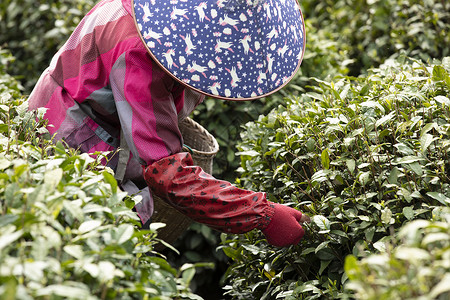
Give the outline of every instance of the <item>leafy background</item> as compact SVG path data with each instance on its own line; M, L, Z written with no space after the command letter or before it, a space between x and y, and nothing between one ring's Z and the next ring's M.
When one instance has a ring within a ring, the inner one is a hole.
M249 299L346 298L353 294L344 287L353 269L347 264L348 272L344 272L345 259L352 255L354 264L357 259L365 258L372 253L386 253L386 243L395 236L402 226L416 219L434 220L443 215L443 220L449 222L450 195L448 169L449 127L450 58L428 65L406 59L387 62L364 77L355 78L343 77L331 82L320 81L314 92L305 93L300 100L294 100L253 122L246 124L241 145L242 173L239 183L244 187L258 190L266 189L273 200L296 208L313 217L305 238L299 245L286 249L275 249L269 246L260 234L254 233L225 240L222 248L233 261L227 276L230 280L230 294L237 298ZM408 293L397 291L405 300L425 295L441 280L441 272L424 274L424 284L417 289L409 288ZM438 247L436 260L448 250L449 232L445 232L431 247ZM415 249L406 247L400 259L416 260ZM367 277L362 273L349 279L365 281ZM404 274L407 283L418 274ZM389 295L389 285L377 291ZM413 239L419 239L421 233L417 232ZM449 271L448 267L443 267L444 273Z
M126 211L135 200L127 198L107 180L109 172L98 168L98 163L60 145L56 146L42 139L42 124L31 125L21 106L40 74L87 10L95 4L94 0L58 1L5 0L0 3L0 90L2 102L2 159L0 261L0 289L15 298L63 296L68 287L92 298L144 298L145 289L151 290L150 297L225 299L405 298L447 298L449 285L448 148L449 84L450 4L442 0L300 0L307 30L307 47L301 69L288 86L273 96L253 102L237 103L206 99L192 117L216 136L221 150L215 161L214 175L250 189L268 191L270 199L300 209L314 218L301 245L283 249L271 248L257 231L239 236L222 235L196 223L174 245L179 252L168 249L159 254L152 249L157 241L156 230L143 233L133 226L133 214L117 215L115 209ZM64 173L58 183L53 183L54 202L42 200L45 172L42 161L58 161L51 171ZM61 243L41 245L46 236L39 227L60 236ZM101 222L102 226L83 233L78 230L83 222ZM118 272L105 279L98 270L101 263ZM123 244L105 236L116 236L118 228L124 229ZM72 220L65 205L77 206L78 215ZM90 180L99 185L98 191L80 183ZM91 239L100 245L101 251L82 241ZM93 213L84 207L89 204L98 205L99 211ZM45 286L47 294L37 295L37 289ZM92 200L80 204L81 194ZM42 281L41 274L48 276L49 282ZM129 266L139 270L130 275ZM51 268L41 262L52 261ZM164 287L162 278L171 284ZM113 292L111 283L119 286ZM109 201L112 196L122 201ZM153 256L142 255L152 250ZM418 284L407 286L414 279Z

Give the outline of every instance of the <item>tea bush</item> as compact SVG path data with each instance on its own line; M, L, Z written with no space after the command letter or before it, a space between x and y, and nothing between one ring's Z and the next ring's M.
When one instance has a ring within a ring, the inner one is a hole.
M352 76L365 73L367 69L378 65L391 56L403 51L409 56L426 61L431 58L441 59L450 54L450 5L447 1L437 0L329 0L320 1L304 0L300 2L308 19L318 28L325 29L327 33L336 34L338 49L345 50L353 61L350 67Z
M40 75L49 64L51 59L58 49L66 40L87 11L98 1L92 0L2 0L0 4L0 46L9 49L17 60L8 66L8 73L14 76L19 77L26 91L29 93Z
M192 291L207 300L224 300L229 298L224 296L222 288L224 279L223 276L227 269L229 264L228 262L229 258L221 251L216 249L220 242L220 233L200 223L193 223L190 227L178 240L173 243L173 247L179 250L179 254L169 249L162 250L162 254L166 256L169 263L174 267L179 268L186 264L210 263L211 267L207 268L197 268L195 276L191 282L190 287Z
M304 0L300 2L304 15L306 30L306 49L301 69L292 81L278 93L264 99L247 103L224 103L218 100L210 99L200 106L195 114L195 119L217 137L221 150L216 161L216 173L228 179L236 177L234 171L238 165L235 155L241 125L261 114L267 114L271 109L284 102L283 98L287 96L296 96L308 89L307 86L311 84L310 78L314 77L324 80L328 77L350 74L356 76L365 73L367 69L382 63L388 58L402 52L411 57L423 60L434 58L440 59L450 54L450 4L440 0L328 0L322 1Z
M21 95L20 92L22 89L22 87L17 80L7 73L6 69L9 64L15 60L15 59L11 54L9 50L0 48L0 93L7 92L14 97L18 97Z
M415 220L403 226L395 240L387 244L386 249L379 254L372 254L358 262L354 256L348 256L345 263L345 269L351 282L345 287L356 291L357 299L449 299L450 295L450 210L448 206L444 209L437 209L433 211L433 217L432 221L424 220Z
M162 224L153 223L149 230L139 230L138 217L131 209L139 198L130 197L119 189L111 170L100 165L100 160L105 158L104 153L92 156L67 148L61 143L54 144L44 137L48 134L43 121L36 122L36 116L43 117L42 109L36 113L28 112L25 98L15 98L18 92L14 78L1 73L0 112L0 295L4 299L202 299L188 288L198 267L210 266L203 264L186 264L178 268L172 267L160 253L154 251L154 245L158 243L157 230Z
M450 206L450 187L448 151L450 144L449 130L450 118L450 58L429 64L404 57L395 61L391 60L365 77L339 77L332 81L316 80L317 84L311 87L313 91L289 100L286 106L281 106L256 121L246 124L240 147L242 174L239 183L245 188L267 191L270 199L296 208L312 217L312 223L306 226L306 235L299 245L282 249L270 247L259 232L252 232L243 236L223 236L223 251L234 261L227 273L228 280L227 293L235 299L295 299L342 298L351 297L351 292L343 288L349 276L344 270L345 256L352 255L358 259L383 248L385 243L403 225L415 219L431 219L434 208Z

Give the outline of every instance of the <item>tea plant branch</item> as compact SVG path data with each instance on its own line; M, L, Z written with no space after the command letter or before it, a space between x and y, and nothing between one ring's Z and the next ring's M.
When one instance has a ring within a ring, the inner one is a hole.
M365 135L363 139L363 142L367 150L368 155L367 157L371 163L370 166L369 170L371 171L374 181L377 190L381 190L381 188L378 181L376 180L376 176L375 172L373 168L373 164L375 163L372 152L369 146L369 142ZM367 128L365 122L363 122L363 124L365 132L367 132ZM375 128L375 133L376 131L376 127L374 124Z
M295 262L295 260L290 256L292 255L288 255L287 254L286 259L289 263L289 265L293 267L296 271L302 278L305 282L306 281L308 280L308 276L299 265L299 264ZM308 264L307 260L304 260L304 263L307 264Z
M7 113L7 122L8 128L7 132L8 136L7 137L8 141L7 143L6 154L9 154L10 152L10 147L11 143L10 139L11 131L11 118L10 113L12 106L9 106L9 109Z
M107 298L107 294L108 288L105 282L104 281L101 285L101 299L104 300Z
M440 149L441 152L445 152L441 149L443 149L443 147L439 147L439 145L437 140L436 138L433 142L435 149ZM434 160L429 161L435 166L436 170L439 170L439 166L437 163L438 159L432 159ZM441 173L442 173L444 177L444 182L446 181L450 181L450 178L446 175L445 171L443 172L439 172L440 175ZM441 191L443 194L443 189L442 191L443 186L441 181ZM447 152L446 151L444 156L447 158ZM447 159L445 160L449 161ZM438 176L440 177L442 176Z
M315 190L315 189L311 183L310 179L305 176L304 176L294 168L292 164L287 160L285 160L285 162L294 172L300 180L306 180L311 188ZM311 201L315 201L315 198L313 197L299 186L296 185L296 189L298 188L300 191L301 192L307 196ZM303 165L302 168L306 175L307 174L305 169ZM295 155L291 152L289 150L287 151L295 157Z

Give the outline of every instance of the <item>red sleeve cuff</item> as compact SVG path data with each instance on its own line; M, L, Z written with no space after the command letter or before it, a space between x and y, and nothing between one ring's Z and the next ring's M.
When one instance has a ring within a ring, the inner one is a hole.
M261 230L266 228L270 222L275 212L275 208L267 201L265 193L246 190L237 188L227 181L219 180L206 173L199 166L193 166L193 162L189 153L179 153L160 160L144 168L144 177L147 183L154 193L166 201L178 210L195 221L209 226L222 232L237 233L244 233L256 228Z

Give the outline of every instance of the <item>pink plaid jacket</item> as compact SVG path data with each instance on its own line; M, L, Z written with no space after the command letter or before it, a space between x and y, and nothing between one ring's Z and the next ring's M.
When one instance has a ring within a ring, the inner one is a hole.
M205 96L186 89L163 71L150 57L138 33L131 11L131 0L103 0L98 3L83 19L68 40L53 58L50 65L43 73L29 98L29 106L31 110L42 107L48 108L44 117L49 120L48 130L59 140L63 139L72 147L87 153L98 151L113 151L120 146L121 130L131 153L121 187L131 194L140 193L144 200L135 207L143 223L148 221L153 212L153 201L148 187L140 186L135 183L143 180L143 166L148 166L158 161L181 151L183 142L178 123L192 112L197 105L202 102ZM236 214L245 217L253 229L267 214L265 195L261 193L256 193ZM118 162L118 155L114 155L108 163L111 168L116 169Z
M53 127L49 127L50 133L56 133L56 138L65 140L69 145L76 148L81 145L81 151L88 152L113 150L118 147L121 127L134 159L144 166L181 150L182 140L177 121L185 117L203 100L203 96L189 92L189 96L185 96L184 88L158 67L150 57L138 34L131 12L131 0L106 0L98 3L85 17L65 44L53 58L49 67L41 77L29 99L30 109L41 107L49 108L46 115Z

